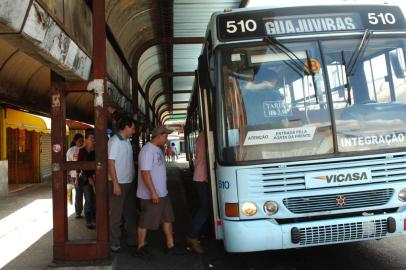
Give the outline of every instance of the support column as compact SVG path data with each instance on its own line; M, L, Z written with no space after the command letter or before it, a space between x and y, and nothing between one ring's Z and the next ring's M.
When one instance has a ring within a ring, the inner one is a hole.
M93 0L93 82L84 82L67 84L62 77L52 71L51 76L51 99L52 139L52 175L53 187L54 261L85 261L105 259L109 258L109 225L107 167L107 120L108 96L106 78L106 42L105 9L105 0ZM75 86L73 91L93 91L95 100L94 104L95 134L96 142L95 161L71 162L65 162L65 130L66 110L65 95L69 90L66 86ZM68 234L66 178L66 172L73 169L80 170L95 170L96 178L95 184L96 192L96 216L97 230L96 241L92 240L68 241Z
M67 209L66 173L63 169L65 145L65 123L66 115L64 85L64 79L53 71L51 71L51 115L52 131L51 135L52 153L52 186L53 208L53 235L54 245L53 249L54 255L54 259L61 260L65 260L65 243L68 238Z
M134 135L134 139L136 140L135 145L135 149L137 156L140 151L140 147L139 143L140 139L140 132L141 130L139 118L138 98L138 94L139 90L138 89L138 85L137 80L138 82L138 77L137 67L134 67L134 71L132 75L132 88L133 112L133 116L136 117L136 121L137 125L136 127L136 131Z
M95 109L94 113L95 123L95 136L97 148L95 153L96 169L95 175L96 199L96 212L97 234L96 238L97 244L97 252L98 258L107 258L109 255L109 227L108 194L107 171L107 137L106 133L107 127L107 119L108 97L106 77L107 60L106 57L106 35L105 12L105 0L100 0L96 1L92 1L93 15L93 79L102 83L100 88L95 87Z

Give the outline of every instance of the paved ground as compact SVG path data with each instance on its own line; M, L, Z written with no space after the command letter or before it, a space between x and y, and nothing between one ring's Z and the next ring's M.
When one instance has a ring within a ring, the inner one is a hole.
M341 270L346 269L369 270L375 269L379 270L383 269L392 270L402 270L406 269L406 259L404 256L406 246L405 244L406 238L393 239L341 245L336 245L304 249L263 252L240 254L227 254L222 250L220 245L213 248L204 256L204 261L205 269L210 269L209 264L214 269L239 269L248 270L261 269L284 270L304 270L308 269L317 270Z
M149 261L141 260L132 256L134 249L126 248L119 253L112 255L114 260L113 269L123 270L130 269L230 269L244 269L248 270L261 269L285 270L321 269L325 270L360 269L406 269L405 244L406 238L400 238L312 248L280 251L239 254L231 254L224 251L221 243L205 236L202 241L207 248L207 252L201 257L190 252L183 256L169 256L164 253L164 240L162 230L150 234L148 238L149 245L154 255L154 259ZM24 215L31 227L35 228L44 226L39 217L48 217L49 213L48 204L44 204L51 198L50 183L44 183L12 194L6 197L0 198L0 263L5 251L11 245L10 241L6 246L4 241L9 233L11 234L21 228L28 230L20 225L5 229L5 221L18 209L25 209L29 205L39 208L32 203L41 203L38 218L28 218L29 214ZM179 246L185 245L185 237L191 221L191 215L195 211L196 205L192 198L196 196L190 184L191 176L187 169L187 163L168 163L169 188L177 221L175 225L175 238ZM52 261L52 230L49 230L16 258L12 260L2 268L0 264L0 269L15 270L45 269ZM94 232L89 233L84 226L84 221L70 218L69 222L70 226L69 231L72 238L86 237L91 238ZM210 235L210 227L206 229L205 235ZM22 242L19 238L15 243Z
M154 259L146 261L133 257L134 249L127 249L115 255L115 269L123 270L132 269L143 269L147 270L154 269L204 269L203 267L202 258L190 252L183 256L171 256L164 253L165 242L162 230L149 233L147 240L150 251L154 254ZM183 182L189 180L190 182L190 175L187 171L187 163L173 163L169 162L167 166L168 168L168 187L175 213L176 224L174 224L175 240L178 246L185 247L185 236L189 227L191 222L189 206L187 202L187 198Z
M0 255L0 269L45 269L48 263L52 261L52 236L51 232L45 233L39 232L37 236L41 239L32 239L31 243L27 242L22 245L27 236L21 237L24 233L34 228L38 228L43 226L41 222L34 217L43 217L47 214L49 209L39 209L33 204L39 200L47 200L51 201L51 184L48 182L42 184L36 185L18 192L11 193L7 196L0 197ZM28 214L34 210L43 210L26 219ZM52 216L44 217L52 224ZM16 254L20 254L17 258L13 259ZM26 212L27 206L29 212ZM16 246L23 245L19 248Z

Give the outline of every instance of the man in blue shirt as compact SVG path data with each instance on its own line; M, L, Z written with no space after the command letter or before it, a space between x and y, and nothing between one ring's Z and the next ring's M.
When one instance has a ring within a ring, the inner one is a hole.
M135 124L132 118L125 116L117 120L117 131L115 135L108 140L108 166L110 185L109 183L110 211L110 233L111 249L114 253L120 250L121 226L123 215L125 222L125 227L127 231L127 243L130 247L136 244L136 224L135 219L136 211L135 207L136 199L135 195L136 189L134 181L135 171L132 146L129 139L135 132Z
M168 195L166 168L164 156L162 148L168 141L168 135L173 131L161 126L153 129L152 134L152 140L143 146L139 154L139 161L137 197L140 199L140 204L141 212L137 229L138 237L138 246L136 256L143 258L147 257L151 255L145 246L145 240L148 230L157 230L162 223L162 225L166 240L166 249L167 253L174 253L175 249L174 244L172 224L175 220L173 210L170 199Z

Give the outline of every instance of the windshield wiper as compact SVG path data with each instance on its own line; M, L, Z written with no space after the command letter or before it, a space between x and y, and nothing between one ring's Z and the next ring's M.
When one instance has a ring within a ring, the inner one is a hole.
M279 41L273 37L269 36L268 36L263 39L272 47L269 48L274 51L273 47L274 47L279 51L286 55L291 61L292 62L288 62L284 61L287 65L293 69L298 75L302 76L303 73L307 75L310 75L309 71L305 68L303 61L298 58L296 54Z
M317 104L319 103L318 98L318 91L317 86L315 80L315 74L313 70L312 63L307 50L305 52L306 54L307 68L304 62L293 52L283 44L279 41L273 37L269 36L268 36L263 39L270 45L270 46L275 46L278 50L286 55L290 59L293 66L288 62L285 62L288 66L292 68L300 77L303 73L308 76L311 75L314 89L315 93L316 102ZM272 51L274 49L271 47Z
M344 53L344 51L341 51L341 63L343 67L344 65L344 71L343 73L341 68L341 71L344 77L345 75L345 82L344 87L346 88L348 97L348 102L350 106L351 104L351 89L349 83L349 77L347 72L347 68ZM343 81L344 83L344 80Z
M365 52L367 45L373 33L371 30L367 29L364 32L363 36L358 47L357 48L353 53L350 58L349 62L347 67L344 55L344 51L341 51L342 65L344 66L346 83L344 86L347 90L348 96L348 102L350 106L352 102L351 97L351 90L349 78L355 74L359 65L360 60L363 56Z
M361 60L365 52L368 43L372 35L372 31L368 29L366 29L360 43L358 47L353 53L349 61L347 70L347 76L350 77L354 75L356 71L360 61Z

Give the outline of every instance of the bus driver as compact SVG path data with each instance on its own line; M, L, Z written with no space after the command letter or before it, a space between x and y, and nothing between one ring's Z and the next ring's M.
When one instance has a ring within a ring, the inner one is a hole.
M264 126L275 128L278 127L283 127L286 122L286 117L289 113L284 99L284 95L280 92L278 84L278 76L275 71L266 67L262 66L255 76L255 80L252 82L248 82L242 86L242 93L247 119L248 127L259 129L265 128Z

